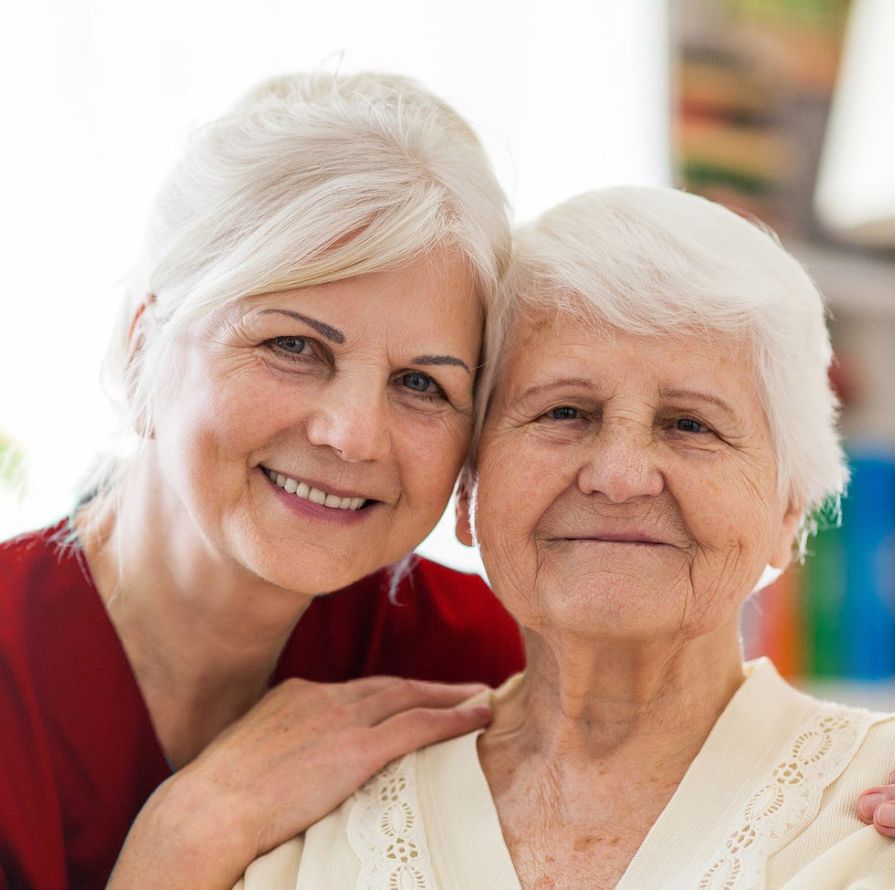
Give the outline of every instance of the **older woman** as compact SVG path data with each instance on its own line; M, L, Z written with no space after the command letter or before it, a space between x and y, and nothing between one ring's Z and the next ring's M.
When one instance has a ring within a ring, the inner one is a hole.
M383 764L414 747L480 726L491 715L488 707L456 707L482 687L411 683L376 677L327 687L295 680L265 692L286 676L333 681L393 672L433 680L500 681L522 664L516 627L480 583L423 561L390 603L386 567L401 562L432 528L448 500L469 442L483 320L509 252L504 196L471 129L445 104L408 80L378 75L285 77L256 89L229 114L199 132L159 197L113 347L110 368L127 410L130 437L117 455L100 466L73 520L0 546L0 887L104 887L130 824L147 799L116 879L139 886L173 886L165 874L177 864L189 887L236 879L253 858L322 816ZM357 582L353 589L310 607L314 596ZM276 801L280 819L266 818Z
M895 743L895 717L817 701L786 686L767 660L743 664L738 633L740 609L768 565L782 570L802 543L814 509L843 490L847 474L834 426L836 405L825 374L831 357L821 300L807 276L773 239L736 215L699 198L668 190L621 188L584 196L557 207L521 233L507 286L511 311L504 320L505 350L486 381L489 404L458 520L461 539L477 541L495 591L523 628L528 666L493 695L494 719L487 729L431 747L392 764L308 833L252 865L244 879L247 888L609 888L891 888L895 882L895 849L855 815L854 798L888 766Z

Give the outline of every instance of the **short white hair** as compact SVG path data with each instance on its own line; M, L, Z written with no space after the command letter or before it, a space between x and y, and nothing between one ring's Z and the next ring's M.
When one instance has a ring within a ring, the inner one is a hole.
M443 245L458 250L474 276L477 294L487 315L510 252L510 235L506 200L474 131L452 108L409 78L371 73L344 75L315 73L280 76L253 89L228 114L198 130L158 195L146 234L143 252L127 287L105 368L106 386L125 412L125 427L144 428L152 426L153 396L164 380L171 379L171 342L188 324L229 303L252 294L288 290L400 267ZM101 460L85 484L85 497L113 489L127 464L126 448ZM129 329L142 303L150 317L142 351L134 358Z
M733 334L747 339L752 351L758 387L773 438L780 490L804 508L803 534L814 530L813 518L820 509L838 503L849 476L837 429L838 403L827 378L832 356L823 298L806 272L769 231L706 199L674 189L624 186L584 194L558 205L516 232L513 255L504 285L505 304L494 324L490 348L498 360L491 363L483 380L477 427L479 432L514 324L530 310L567 314L627 332L653 336L700 333Z

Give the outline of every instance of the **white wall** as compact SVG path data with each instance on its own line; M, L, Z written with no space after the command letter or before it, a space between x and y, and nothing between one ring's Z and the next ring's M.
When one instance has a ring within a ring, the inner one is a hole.
M176 157L189 127L223 110L252 83L274 73L320 65L391 70L415 76L451 102L476 125L521 219L581 190L619 182L664 183L669 179L666 152L667 85L664 0L563 0L515 2L508 0L330 0L326 2L162 0L149 4L120 0L32 0L5 4L0 37L0 106L4 120L0 151L3 204L3 288L0 292L0 431L20 443L27 457L26 489L20 499L0 491L0 537L50 521L69 507L75 482L93 455L109 422L96 378L116 299L116 286L136 252L145 212L161 176ZM425 550L455 565L464 559L442 525Z

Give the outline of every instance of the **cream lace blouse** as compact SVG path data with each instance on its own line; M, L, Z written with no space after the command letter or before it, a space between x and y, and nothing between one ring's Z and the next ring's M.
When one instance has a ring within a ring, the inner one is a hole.
M895 759L895 717L818 701L787 686L766 658L746 665L747 678L723 712L677 790L644 841L617 887L622 890L785 888L791 890L891 890L895 887L895 840L884 839L854 816L854 803L861 790L885 780ZM518 880L501 834L497 813L477 757L476 732L408 755L388 766L341 806L306 832L251 864L237 888L245 890L519 890Z

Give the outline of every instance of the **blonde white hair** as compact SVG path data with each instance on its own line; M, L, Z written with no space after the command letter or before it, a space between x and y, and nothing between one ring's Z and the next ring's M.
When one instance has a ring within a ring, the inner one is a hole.
M838 403L827 379L832 353L823 298L806 272L767 230L706 199L672 189L637 187L616 187L581 195L561 204L516 232L513 255L504 284L505 303L495 316L489 348L499 358L488 367L482 386L477 431L481 428L513 325L529 311L562 313L627 332L653 336L700 333L733 334L748 340L754 361L756 382L769 422L776 454L780 490L804 508L800 548L818 510L832 501L837 505L849 477L837 430Z
M475 133L452 108L411 80L397 76L363 73L351 75L297 74L275 78L253 89L228 114L198 130L155 201L142 253L126 291L105 368L106 384L124 411L125 428L151 430L155 393L172 375L174 337L187 326L228 303L253 294L298 288L402 266L440 245L456 248L474 274L478 295L487 313L509 256L510 240L506 201ZM84 485L84 497L113 490L128 465L128 452L123 447L102 459ZM142 347L135 352L132 325L142 304L144 308Z

